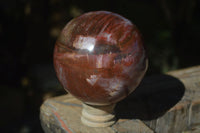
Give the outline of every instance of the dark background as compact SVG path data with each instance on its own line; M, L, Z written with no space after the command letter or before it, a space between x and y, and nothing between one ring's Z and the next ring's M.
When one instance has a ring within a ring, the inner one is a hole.
M65 93L56 78L52 63L53 50L55 41L61 30L69 20L85 12L101 10L106 10L118 13L132 21L139 28L143 35L149 58L149 67L147 75L162 73L172 70L188 67L200 64L200 55L198 49L200 34L200 0L1 0L0 3L0 72L1 105L0 118L0 132L27 133L41 133L43 132L40 126L39 115L39 108L42 102L47 98Z

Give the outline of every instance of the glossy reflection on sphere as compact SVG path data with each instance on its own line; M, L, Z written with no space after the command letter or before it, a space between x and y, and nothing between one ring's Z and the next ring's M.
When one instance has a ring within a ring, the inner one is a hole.
M70 93L84 102L95 105L101 105L115 103L126 97L129 94L138 86L146 71L147 67L147 60L140 33L139 32L135 25L123 17L117 14L105 11L98 11L86 13L70 21L63 29L55 45L54 54L54 64L57 76L63 87Z

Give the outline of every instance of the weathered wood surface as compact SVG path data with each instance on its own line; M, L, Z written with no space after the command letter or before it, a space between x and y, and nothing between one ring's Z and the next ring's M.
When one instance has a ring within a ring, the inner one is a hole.
M80 118L81 118L82 103L70 95L66 95L53 98L46 100L41 107L40 114L42 127L46 133L91 133L154 133L152 132L161 133L200 133L200 65L195 67L170 72L165 75L155 75L144 78L140 86L128 97L122 101L118 103L115 109L116 115L118 120L113 126L104 128L93 128L82 125Z

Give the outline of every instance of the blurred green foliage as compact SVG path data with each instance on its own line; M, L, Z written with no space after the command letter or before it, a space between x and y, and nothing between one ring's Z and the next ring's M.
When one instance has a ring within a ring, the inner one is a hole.
M33 64L44 63L52 63L52 53L55 41L64 25L73 18L85 12L97 10L106 10L118 13L126 17L136 24L143 34L145 43L149 54L150 64L150 73L165 72L171 70L198 64L197 59L197 46L200 26L199 25L200 19L199 12L199 1L193 0L185 0L181 1L177 0L131 0L125 0L121 1L117 0L109 0L111 1L103 0L99 1L89 0L84 1L80 0L40 0L36 1L28 0L29 1L21 0L16 1L10 0L8 1L1 1L0 6L1 19L0 26L0 32L2 48L1 49L1 62L4 64L17 65L17 67L25 69L31 66ZM185 48L187 49L188 57L184 54ZM188 44L190 45L188 50Z
M39 107L44 98L54 94L48 94L48 92L56 92L60 86L56 79L55 73L53 69L52 60L54 44L62 28L73 18L89 11L106 10L117 13L131 20L140 30L143 36L149 59L149 65L148 74L163 73L167 71L200 64L200 53L198 48L200 33L200 0L0 0L0 41L1 45L0 52L0 63L1 80L0 87L3 91L2 94L18 91L19 96L23 95L24 102L20 104L24 107L23 114L21 122L14 122L15 125L13 129L7 127L5 128L15 132L41 132L41 130L37 130L39 123L38 115L39 111ZM9 97L3 97L4 101L9 100ZM22 126L17 126L17 124L29 123ZM33 129L27 129L27 125L31 128ZM35 113L35 115L30 115L31 113ZM33 126L36 126L35 131Z
M69 20L85 12L97 10L106 10L118 13L126 17L136 24L141 31L144 37L144 41L149 52L150 66L151 69L149 73L165 72L171 70L198 64L197 59L197 46L200 26L199 25L200 20L199 11L199 1L193 0L185 0L181 1L177 0L131 0L125 0L121 1L117 0L112 0L108 1L104 0L99 1L89 0L84 1L80 0L45 0L37 1L27 0L29 1L21 0L16 1L11 0L7 1L1 1L0 6L1 19L0 26L0 32L2 48L1 49L1 62L4 64L17 65L19 68L24 67L25 69L33 64L44 63L52 63L52 53L55 41L60 31ZM189 43L190 47L187 52L189 56L185 58L184 50L187 49Z

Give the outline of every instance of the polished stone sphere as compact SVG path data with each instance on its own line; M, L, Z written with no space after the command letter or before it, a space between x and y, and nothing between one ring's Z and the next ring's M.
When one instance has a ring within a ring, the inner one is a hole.
M65 26L56 42L54 52L54 64L57 76L64 89L77 98L88 104L95 105L106 105L115 103L121 100L131 93L138 86L146 71L148 63L140 32L132 22L125 18L115 13L104 11L97 11L93 12L90 12L73 19Z

